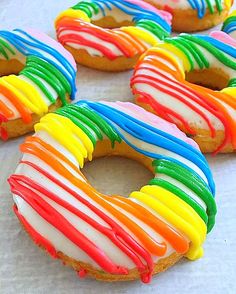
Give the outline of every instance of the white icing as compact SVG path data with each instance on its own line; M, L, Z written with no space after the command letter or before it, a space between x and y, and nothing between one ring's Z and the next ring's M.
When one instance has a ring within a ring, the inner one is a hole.
M142 69L142 66L136 71L135 76L142 74L147 75L147 78L142 78L144 82L138 82L134 84L136 90L138 90L148 94L155 100L162 105L168 108L175 110L177 105L177 113L183 117L191 125L196 127L200 129L204 129L209 130L209 127L207 123L197 112L187 105L176 98L172 95L164 92L146 83L145 81L149 81L148 75L149 76L153 78L157 78L161 81L167 80L159 74L149 70L149 69L156 69L167 77L171 79L170 83L179 89L179 90L184 91L184 89L181 85L177 85L175 77L168 73L152 65L148 64L144 61L143 65L147 66L148 69ZM220 119L219 119L212 113L197 103L190 99L182 93L180 93L176 90L172 89L168 86L163 85L160 81L157 83L165 89L173 91L173 93L180 94L182 99L183 98L194 106L204 114L210 121L216 130L224 130L225 128ZM214 57L207 51L199 47L208 60L212 66L214 63L214 68L223 68L223 71L227 73L231 78L236 72L228 67L223 66L221 62ZM222 102L223 101L218 100L227 110L234 119L236 116L235 110L232 109L229 105ZM176 55L175 58L178 62L181 68L183 68L183 65L180 59ZM172 117L175 123L179 123L178 119ZM195 61L194 68L199 69ZM156 60L161 60L160 55ZM235 62L235 60L231 57L230 59ZM165 59L165 64L169 66ZM189 93L187 89L185 93ZM173 66L170 67L173 69Z
M123 11L114 5L109 2L109 7L102 3L98 3L104 8L104 15L100 8L99 11L96 15L93 10L88 7L92 13L91 21L96 21L101 19L105 16L111 16L116 22L121 23L125 21L133 22L132 21L135 14L136 13L141 11L137 9L131 8L124 4L120 0L119 6L123 7L129 11L129 14ZM64 36L71 34L76 35L78 39L82 37L93 42L110 50L117 56L124 56L124 53L120 51L116 44L106 41L86 32L79 32L75 30L67 30L66 27L62 27L62 30L57 32L59 39ZM72 40L66 42L66 44L75 49L83 49L87 51L89 55L94 56L99 56L101 57L106 56L100 50L83 44L78 44L77 42L73 42L73 37ZM133 47L132 43L136 42L136 46L140 47L139 41L147 48L151 47L154 44L150 44L143 40L141 36L138 36L139 42L136 41L136 38L134 38L121 29L114 29L110 31L125 35L126 39L132 40L129 45ZM139 30L152 36L158 43L160 39L149 31L142 27L139 27ZM90 0L85 2L91 2Z
M82 32L78 32L69 30L65 30L59 34L61 36L69 34L78 35L76 36L81 37L87 40L95 43L105 47L107 49L113 52L118 56L124 55L122 53L116 45L110 42L105 41L100 39L95 36L88 33ZM78 44L70 42L71 47L75 48L76 49L82 49L88 48L91 53L93 52L93 54L96 53L96 55L101 56L103 56L102 52L91 47Z
M79 195L113 220L132 236L132 238L142 245L142 241L137 239L137 236L127 227L125 222L121 222L112 214L112 210L104 208L83 191L83 186L74 184L69 180L63 177L47 163L34 155L25 153L21 162L18 166L15 174L27 177L83 213L104 227L110 229L109 225L91 209L72 195L74 194ZM14 201L19 212L33 228L51 243L57 251L60 251L70 257L83 262L88 263L98 269L101 267L66 236L42 217L18 195L14 193ZM87 237L92 242L102 249L105 254L115 263L130 269L135 267L134 262L117 246L107 237L85 221L71 212L66 208L52 200L46 195L39 192L26 184L20 183L29 188L50 205L59 213L64 216L71 225ZM149 151L155 154L159 153L179 160L192 168L206 181L206 179L201 170L191 162L173 152L168 151L155 145L150 144L140 140L122 130L119 129L120 133L134 146L143 150ZM158 233L138 218L117 205L109 202L109 197L104 200L130 220L140 227L154 240L161 243L165 242L167 246L167 250L164 256L160 257L156 256L152 256L154 262L156 262L161 258L167 257L175 251L171 245ZM79 164L74 155L60 143L45 131L39 131L34 135L41 139L46 143L52 146L64 156L79 169ZM202 200L192 191L176 180L169 181L187 193L205 209L206 207ZM63 188L32 167L23 162L30 162L42 169L73 191L73 193ZM126 113L132 115L138 119L142 118L142 111L137 112L131 107L125 107L124 103L117 103L117 108ZM173 225L169 223L162 217L157 214L152 208L148 207L140 201L130 197L130 201L138 204L144 207L152 214L176 230ZM84 178L67 163L60 159L54 153L54 158L58 160L64 167L78 179L84 182ZM157 120L161 124L163 121L154 117L156 116L148 115L148 120L153 127L157 127ZM102 102L113 107L113 103ZM162 174L155 176L164 178ZM177 127L173 126L173 131ZM138 257L143 260L141 256Z

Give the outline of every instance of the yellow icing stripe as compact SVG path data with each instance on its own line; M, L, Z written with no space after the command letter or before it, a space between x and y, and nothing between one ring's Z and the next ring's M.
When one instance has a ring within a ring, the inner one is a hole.
M227 94L233 97L236 97L236 88L234 87L228 87L223 89L219 92L221 92L225 94Z
M127 32L135 36L144 41L152 46L154 46L158 44L158 39L151 33L147 31L142 29L143 28L129 26L125 27L126 26L122 27L121 26L120 30L123 31Z
M94 147L92 142L83 130L81 129L68 118L54 113L51 113L47 115L50 119L54 119L61 123L65 127L69 129L76 137L77 135L77 139L80 140L86 149L86 155L87 155L89 160L92 160L92 154L94 150Z
M6 87L16 95L23 104L27 107L34 113L39 114L37 115L42 115L47 112L48 112L48 107L46 103L38 92L32 85L27 82L22 80L19 77L12 75L8 76L5 76L0 79L0 83Z
M168 222L181 231L184 235L188 237L191 242L190 244L190 248L186 255L189 259L194 260L199 258L203 256L202 242L203 236L200 236L198 229L194 227L191 223L182 218L182 215L177 214L176 212L169 208L157 199L150 195L142 192L133 192L129 197L134 198L140 201L146 205L150 207L155 211ZM168 197L169 195L166 190L163 192L163 197L166 197L166 201L170 201L172 200Z
M176 59L176 57L183 62L184 71L190 72L189 71L191 70L191 66L189 61L185 54L179 49L173 45L171 44L166 43L162 43L158 45L158 47L166 50L171 53L173 53L173 55Z
M230 9L232 5L232 0L225 0L225 3L226 9ZM233 11L232 15L231 13L230 16L236 15L236 11Z
M90 24L90 19L85 12L84 12L80 10L75 10L71 8L68 9L60 13L55 20L55 27L57 27L57 24L60 19L64 17L69 17L75 19L81 19L85 21L85 22L89 22Z
M179 198L174 194L161 187L152 185L153 186L147 185L143 187L142 187L140 191L149 195L152 196L160 201L169 208L179 215L186 221L190 223L195 227L198 228L200 235L202 243L205 239L207 231L207 228L204 222L195 211L192 207L187 204L186 202Z
M42 118L39 123L35 125L35 131L44 131L48 132L51 136L67 149L74 155L80 166L82 168L84 164L84 159L89 155L84 145L84 141L88 146L91 151L91 146L89 146L88 141L89 140L86 134L81 130L81 136L82 137L78 138L79 130L74 130L78 127L72 123L70 125L70 121L68 118L62 119L60 115L50 113Z
M149 49L148 52L143 54L143 57L145 57L153 52L154 54L157 53L157 56L159 52L166 56L175 64L178 71L181 75L182 78L185 79L185 71L182 64L180 64L174 55L168 51L164 49L160 48L159 47L163 45L161 45L159 43L158 47L153 47L154 48ZM161 56L157 57L160 58L160 57Z

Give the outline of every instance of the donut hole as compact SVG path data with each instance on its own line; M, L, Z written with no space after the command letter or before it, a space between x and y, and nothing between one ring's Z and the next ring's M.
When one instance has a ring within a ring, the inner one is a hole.
M87 161L82 171L85 176L91 185L100 192L109 195L122 195L126 198L133 191L138 190L149 182L153 178L154 172L151 159L137 152L123 141L120 143L116 142L112 149L111 142L108 140L103 140L97 142L93 155L93 160L90 162Z
M197 70L191 71L186 73L186 80L191 83L199 85L213 90L217 90L219 91L227 87L228 83L229 83L229 79L228 75L221 70L219 69L213 68L209 68L211 69Z
M153 177L152 173L148 170L140 163L130 159L118 156L112 156L95 159L91 162L87 162L83 170L85 176L93 187L98 190L98 191L107 195L122 195L126 198L132 191L139 190L143 186L147 184L149 180Z
M24 66L21 62L16 59L8 59L10 60L1 59L0 62L0 76L6 76L11 74L15 74L15 75L19 74L20 71L23 70Z
M126 20L124 21L120 21L120 22L113 18L115 17L112 16L106 16L98 20L95 20L91 19L91 23L97 26L104 28L110 29L114 29L119 28L125 26L134 26L134 23L131 21Z

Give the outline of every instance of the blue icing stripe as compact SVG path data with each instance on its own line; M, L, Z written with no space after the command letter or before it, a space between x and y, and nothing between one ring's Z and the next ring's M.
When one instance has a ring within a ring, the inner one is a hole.
M27 40L23 37L17 34L11 32L5 31L0 31L0 37L2 37L14 46L19 52L25 56L29 56L32 55L41 58L51 64L59 70L67 79L71 86L71 98L73 99L75 95L76 90L75 81L75 77L76 73L72 66L66 60L64 56L63 56L54 49L32 37L31 39L32 41ZM62 66L57 63L36 50L37 48L49 54L59 61ZM21 30L15 30L15 31L25 35L25 36L30 37L27 33Z
M233 47L224 43L209 36L201 35L196 35L194 36L205 41L211 44L218 49L226 53L234 58L236 58L236 49Z
M73 78L75 77L76 73L75 69L73 67L67 59L61 54L56 50L48 45L38 40L30 35L24 31L19 29L15 29L14 32L18 32L26 36L30 39L46 49L47 47L48 52L53 55L54 55L55 58L66 68Z
M171 31L171 27L161 16L150 10L145 9L137 5L127 1L107 0L93 0L92 2L98 5L100 3L104 4L110 10L112 9L110 5L108 4L110 3L114 6L115 6L122 11L129 15L133 15L134 16L133 21L136 22L141 19L145 19L152 20L156 23L158 23L164 29L168 32L170 33ZM135 11L133 10L132 9L135 9Z
M220 13L222 10L222 4L223 0L215 0L215 7L211 4L210 0L188 0L188 2L192 8L192 9L196 10L199 18L201 19L206 15L206 11L208 7L210 13L213 14L216 8Z
M198 14L198 16L200 19L203 18L206 12L206 9L205 0L188 0L189 3L194 10L197 10Z
M127 140L127 138L120 133L118 129L114 126L113 126L116 131L122 139L123 140L135 150L140 153L144 154L144 155L154 159L157 159L168 160L179 165L184 168L191 172L194 175L200 179L204 182L207 188L213 194L213 198L215 195L215 191L213 179L212 182L209 182L209 185L191 168L185 164L178 160L171 157L146 151L137 147ZM103 118L105 118L104 115ZM110 121L108 120L107 120L108 122Z
M151 126L128 115L118 110L104 104L85 101L80 101L75 104L79 105L85 103L91 108L99 113L104 119L110 123L113 122L128 133L137 138L150 144L166 149L179 155L187 159L192 162L202 170L208 180L210 187L214 194L215 188L211 173L209 169L208 165L204 157L198 150L194 148L190 145L175 137ZM133 148L146 155L152 158L159 159L167 159L171 160L171 158L161 155L142 150L132 145ZM115 126L113 126L122 138L130 145L132 144L127 140L119 131ZM143 136L140 134L145 134Z
M225 33L229 34L233 32L234 31L236 31L236 22L232 23L231 23L225 26L223 30Z
M96 4L99 8L101 11L104 17L106 15L105 12L104 7L103 9L103 5L102 5L96 1ZM112 8L108 7L109 10L112 10L110 9ZM95 2L95 1L91 1L94 2Z

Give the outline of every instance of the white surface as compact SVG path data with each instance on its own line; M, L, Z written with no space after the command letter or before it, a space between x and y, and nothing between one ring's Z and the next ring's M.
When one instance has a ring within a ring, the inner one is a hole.
M218 213L215 227L205 243L205 256L200 260L193 262L183 260L166 272L154 278L150 285L143 285L139 281L122 283L104 283L86 279L80 280L71 269L62 266L59 261L53 260L37 247L32 242L20 225L12 210L12 199L7 182L8 176L14 171L20 156L18 148L24 137L4 143L0 143L0 278L0 294L23 293L116 293L187 293L206 293L210 294L227 293L236 293L235 279L236 275L236 205L235 197L236 183L236 155L221 155L213 158L209 155L208 159L213 171L217 187L217 195ZM21 0L0 0L0 20L2 29L30 27L40 29L54 37L53 20L59 12L77 1ZM126 194L145 183L150 178L150 174L141 167L126 160L117 158L106 161L102 159L92 163L86 168L86 174L96 187L107 193L121 193ZM78 98L96 100L102 99L132 101L132 97L129 87L129 79L131 72L113 74L105 73L79 67L78 80ZM111 188L111 182L115 184Z

